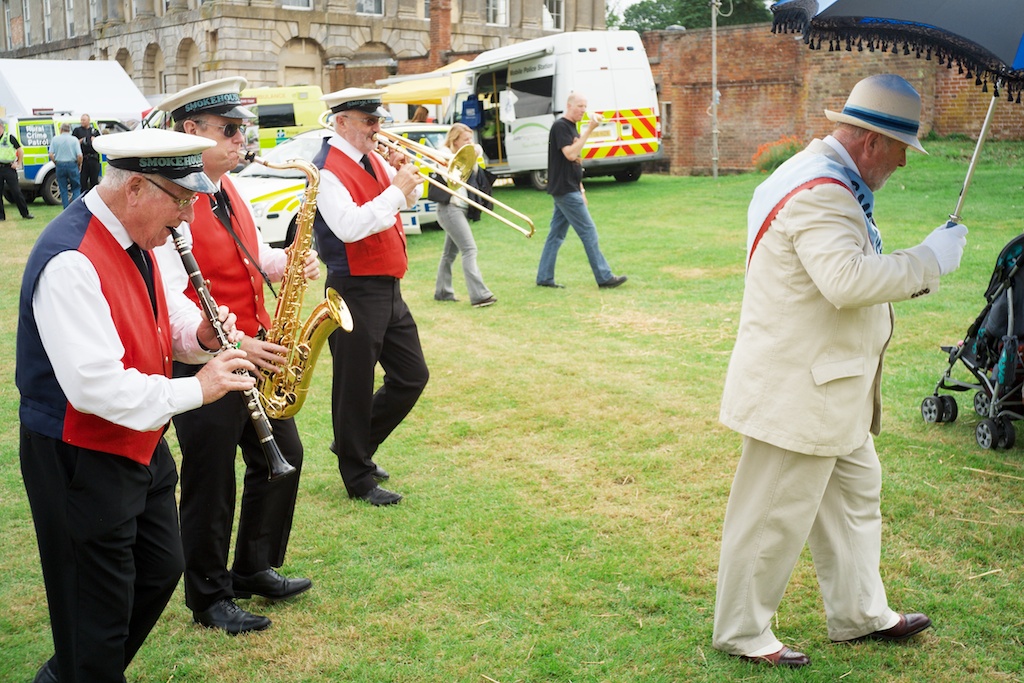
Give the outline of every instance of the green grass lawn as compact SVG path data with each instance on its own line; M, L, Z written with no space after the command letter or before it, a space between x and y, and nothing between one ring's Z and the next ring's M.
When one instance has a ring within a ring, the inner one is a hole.
M456 272L457 305L431 298L444 235L436 229L409 238L410 271L402 285L419 327L432 378L418 406L381 449L377 459L393 475L389 486L406 496L401 505L381 510L347 500L329 445L329 360L326 350L298 423L307 448L294 529L283 574L312 577L314 589L290 603L240 602L275 622L267 632L234 638L193 626L180 589L127 674L129 681L244 682L669 682L750 680L987 682L1024 680L1022 576L1024 461L1019 451L983 451L976 445L970 395L961 393L959 422L927 426L918 409L947 365L938 345L958 342L979 311L998 250L1024 227L1024 143L991 143L985 151L962 214L970 232L962 267L932 296L897 304L897 325L886 363L884 432L876 443L883 462L883 573L893 608L930 614L935 627L908 644L831 645L809 553L798 564L774 626L782 641L811 655L814 665L799 672L763 670L710 648L720 528L740 440L716 421L721 384L735 334L742 294L747 202L761 175L708 178L648 176L631 185L598 178L588 184L588 196L608 261L630 281L616 290L597 289L578 239L571 233L560 255L556 277L567 289L537 288L533 283L552 205L548 196L526 189L498 188L497 198L534 217L539 232L530 240L491 219L476 224L480 268L499 305L471 309L460 272ZM0 554L0 681L29 681L52 648L35 539L19 469L14 347L19 276L34 237L58 209L35 204L36 220L5 222L0 294L0 506L4 550ZM931 156L914 155L877 196L875 211L888 251L918 243L954 209L972 147L970 142L928 142Z

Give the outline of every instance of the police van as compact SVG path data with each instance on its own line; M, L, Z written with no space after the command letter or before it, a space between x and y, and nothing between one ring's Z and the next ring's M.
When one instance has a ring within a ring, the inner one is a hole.
M62 123L70 123L72 128L80 126L80 119L74 117L69 113L63 113L14 117L7 118L7 130L17 138L23 150L23 169L19 169L19 185L27 202L32 202L37 197L41 197L47 205L61 205L61 200L56 178L55 164L49 159L49 145L54 136L58 134ZM127 127L119 121L109 120L92 120L91 125L102 133L127 131ZM101 157L103 164L106 160Z
M482 52L472 62L451 69L451 90L445 122L461 122L474 129L476 141L483 147L489 171L542 190L546 188L548 139L552 123L562 115L569 93L580 92L588 99L588 113L579 125L584 127L595 113L603 120L590 136L581 154L586 176L611 175L623 183L639 179L643 163L662 157L660 112L655 83L641 38L635 31L581 31L551 35ZM377 83L385 86L424 77L416 76L383 79Z

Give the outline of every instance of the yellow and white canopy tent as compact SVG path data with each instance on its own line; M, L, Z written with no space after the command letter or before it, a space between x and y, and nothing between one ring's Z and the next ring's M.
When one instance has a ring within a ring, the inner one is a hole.
M458 78L452 72L467 65L468 61L461 59L427 73L408 76L393 77L376 81L385 92L382 98L384 103L421 104L431 104L440 105L445 104L453 95Z

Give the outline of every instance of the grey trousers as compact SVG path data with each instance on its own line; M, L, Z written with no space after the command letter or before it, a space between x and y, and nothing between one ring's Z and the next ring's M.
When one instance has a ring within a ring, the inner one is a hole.
M443 251L438 270L435 287L435 299L450 300L455 298L452 279L452 269L456 256L461 253L463 271L471 304L482 301L493 295L484 283L477 262L477 249L473 234L466 216L466 209L457 207L450 203L438 205L439 223L446 233Z

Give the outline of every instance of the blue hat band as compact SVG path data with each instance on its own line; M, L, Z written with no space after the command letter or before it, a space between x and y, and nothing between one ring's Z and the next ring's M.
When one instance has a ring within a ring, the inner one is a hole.
M917 137L919 127L919 123L906 119L896 117L871 110L863 109L857 107L845 106L842 113L883 128L910 135Z

